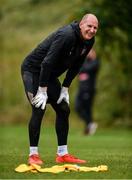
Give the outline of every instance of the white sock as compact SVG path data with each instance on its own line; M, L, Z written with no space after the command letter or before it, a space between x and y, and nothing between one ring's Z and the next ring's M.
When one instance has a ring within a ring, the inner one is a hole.
M67 145L61 145L63 146L58 146L57 153L59 156L64 156L62 155L68 154Z
M29 156L30 156L34 154L38 154L38 147L36 146L30 146L30 151Z

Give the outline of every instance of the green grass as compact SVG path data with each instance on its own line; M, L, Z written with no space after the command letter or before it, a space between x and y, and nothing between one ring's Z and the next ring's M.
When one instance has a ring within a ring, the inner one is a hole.
M34 174L29 172L25 173L16 173L14 170L19 164L26 163L28 155L28 134L27 127L23 125L15 126L6 126L0 127L0 140L1 144L0 153L0 178L3 179L132 179L132 145L131 140L132 136L132 132L125 129L117 129L119 130L111 129L99 129L95 135L90 137L86 137L82 135L81 128L73 128L71 124L71 127L69 137L69 151L79 157L87 160L88 162L85 166L97 166L103 164L107 165L110 171L97 173L98 172L90 172L84 173L80 172L60 173L59 174L41 173ZM42 126L40 142L40 151L41 155L45 162L45 167L50 167L55 165L54 158L55 160L56 149L57 145L55 132L54 127L46 124Z

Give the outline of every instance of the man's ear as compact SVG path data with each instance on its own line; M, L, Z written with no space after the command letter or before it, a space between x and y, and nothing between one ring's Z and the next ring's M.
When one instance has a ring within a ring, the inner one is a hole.
M79 26L80 28L82 25L82 21L80 21Z

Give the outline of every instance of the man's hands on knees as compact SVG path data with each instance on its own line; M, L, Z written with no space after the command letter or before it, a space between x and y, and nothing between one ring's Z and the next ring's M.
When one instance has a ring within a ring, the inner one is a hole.
M44 87L39 87L36 95L32 100L32 104L37 108L41 107L42 110L46 109L45 108L48 97L47 94L47 87L43 88Z
M60 104L62 101L63 100L69 104L69 97L68 88L66 87L62 87L59 98L57 102L57 104Z

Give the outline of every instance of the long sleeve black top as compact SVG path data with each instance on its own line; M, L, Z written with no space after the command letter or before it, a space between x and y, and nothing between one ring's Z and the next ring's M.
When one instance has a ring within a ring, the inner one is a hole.
M83 63L86 56L92 47L94 43L94 38L91 39L86 41L82 40L80 36L80 31L79 24L78 22L74 22L66 26L60 28L55 32L51 34L36 47L25 59L22 65L22 69L26 71L29 71L35 73L40 73L40 77L39 84L42 87L48 86L48 82L52 79L58 77L66 71L67 71L62 85L66 87L69 87L71 83L74 78L78 73Z
M86 58L86 59L80 70L79 75L79 87L80 93L87 92L94 92L96 88L96 79L97 75L100 65L100 61L97 59L92 60L88 58Z

